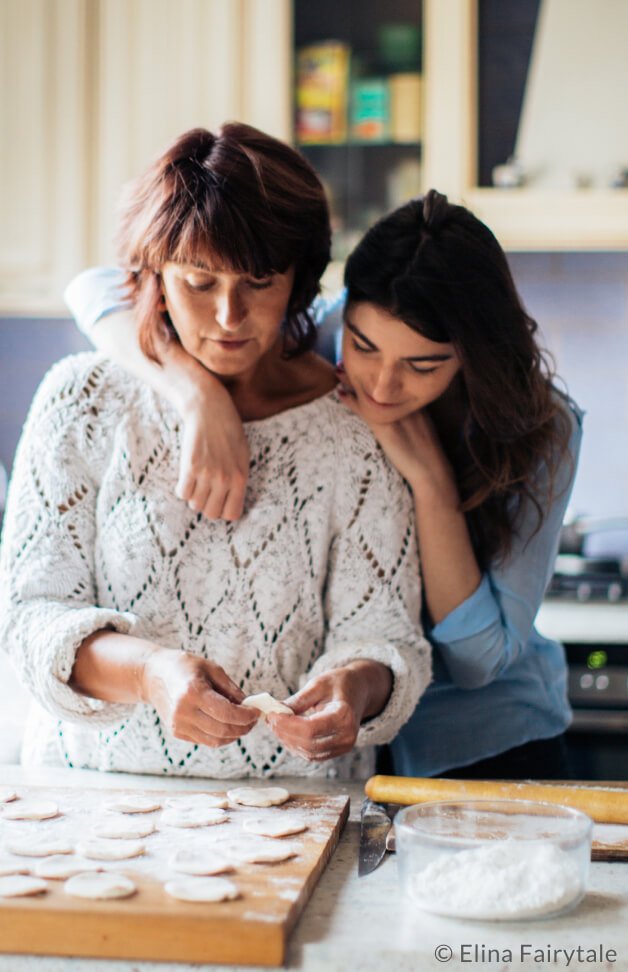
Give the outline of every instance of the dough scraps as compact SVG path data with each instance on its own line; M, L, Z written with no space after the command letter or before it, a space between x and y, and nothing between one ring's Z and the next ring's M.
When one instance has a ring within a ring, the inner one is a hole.
M0 876L6 876L20 874L29 874L29 868L23 865L23 863L6 859L0 859Z
M189 850L185 849L179 849L172 856L169 863L173 870L189 875L202 876L220 874L233 870L233 864L218 852L208 849Z
M171 881L165 883L164 888L167 894L180 900L194 902L216 902L235 899L240 895L235 884L228 879L217 877L192 877L187 879L179 879Z
M64 891L69 895L82 898L99 899L126 898L135 893L137 887L132 880L125 875L112 872L101 872L97 873L80 873L70 878L64 885Z
M144 844L138 840L111 840L97 837L80 841L77 846L77 853L90 859L101 860L122 860L142 856L145 851Z
M259 836L277 838L300 833L308 829L308 822L301 816L282 811L275 816L269 815L265 817L249 817L244 820L242 827L245 832Z
M167 809L182 809L187 812L188 808L217 809L227 809L229 805L227 798L216 794L203 792L201 793L192 793L188 795L172 797L166 800L164 806Z
M172 808L164 810L161 815L161 823L169 826L181 828L194 828L215 825L225 823L230 819L224 809L195 807L185 808Z
M20 875L12 875L8 876L0 877L0 897L12 897L29 896L41 893L47 891L47 884L44 880L35 877Z
M64 855L73 853L74 848L72 844L65 839L56 838L49 836L44 836L35 839L29 838L23 838L7 842L6 848L12 853L20 856L37 857L48 857L52 855Z
M34 868L34 874L41 878L57 880L64 880L72 877L77 874L87 872L94 872L100 870L100 866L94 861L79 856L53 855L37 862Z
M150 835L155 832L156 828L152 820L142 819L129 819L128 815L118 817L114 817L102 821L94 826L93 831L94 837L113 839L139 839Z
M119 797L105 804L106 809L123 813L133 814L138 813L147 813L161 809L162 804L159 800L146 794L138 794L130 793Z
M0 815L0 819L5 820L43 820L61 815L58 806L53 801L35 800L25 800L17 800L15 803L5 804Z
M266 691L261 693L249 696L243 700L240 704L247 707L255 708L265 716L272 713L286 714L293 715L293 711L290 707L276 699Z
M228 790L227 795L230 802L242 805L261 808L280 805L290 799L290 795L289 791L282 787L241 787Z
M235 837L229 840L220 842L219 851L236 864L261 863L277 863L295 856L297 852L296 847L288 842L254 837L252 836L244 835L240 837Z
M10 788L6 787L0 787L0 804L12 802L18 798L18 795L16 791Z

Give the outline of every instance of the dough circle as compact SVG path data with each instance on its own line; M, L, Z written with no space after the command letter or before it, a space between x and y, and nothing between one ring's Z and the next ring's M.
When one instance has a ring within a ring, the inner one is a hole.
M96 862L77 856L53 855L37 862L33 870L35 875L42 878L56 880L65 880L77 874L91 871L95 872L101 869Z
M243 700L240 704L247 707L255 708L264 715L274 713L294 715L294 712L290 707L276 699L266 691L261 693L249 696Z
M16 791L10 788L6 787L0 787L0 804L12 802L18 798L18 795Z
M179 900L193 902L216 902L235 899L240 895L235 884L228 879L217 877L192 877L187 879L179 879L171 881L165 883L164 888L167 894Z
M90 859L101 860L122 860L142 856L145 851L144 844L138 840L111 840L103 838L91 838L78 842L77 849L78 853Z
M22 863L5 859L0 859L0 877L5 876L21 874L29 874L29 868Z
M51 818L60 815L58 805L51 801L37 800L24 800L17 800L15 803L5 804L0 815L0 819L7 820L42 820Z
M289 791L282 787L241 787L228 790L227 795L230 802L242 805L261 808L280 805L290 799L290 795Z
M206 849L191 850L185 849L180 849L172 855L169 862L172 869L183 874L199 876L215 875L233 870L233 864L217 851Z
M193 793L188 795L175 797L167 799L164 805L165 809L181 809L185 811L189 808L208 809L227 809L229 805L228 799L224 796L207 793Z
M187 808L172 808L164 810L161 815L160 822L165 825L181 828L193 828L209 826L225 823L230 819L224 809L214 808L205 808L189 807Z
M105 804L106 809L123 813L131 814L140 813L147 813L161 809L162 805L160 801L146 794L136 794L130 793L116 798L110 801Z
M96 873L79 873L67 880L64 886L64 891L69 895L82 898L99 899L126 898L135 893L137 887L132 880L125 875L112 872L100 872Z
M14 897L29 896L41 893L47 891L47 883L42 879L35 877L20 875L12 875L8 876L0 877L0 897Z
M93 837L112 839L121 839L136 840L150 835L155 832L156 828L152 820L146 820L129 818L128 814L120 817L114 817L102 821L94 826L93 831Z
M7 848L11 853L22 856L33 857L48 857L52 855L64 855L73 853L74 847L68 840L48 836L34 839L28 839L24 838L7 842Z
M243 838L234 838L229 841L220 841L220 852L237 864L262 863L277 863L295 856L297 851L295 846L285 841L273 840L243 835Z
M275 816L257 817L246 818L243 822L242 827L245 832L259 836L277 838L300 833L308 829L308 824L304 817L282 811Z

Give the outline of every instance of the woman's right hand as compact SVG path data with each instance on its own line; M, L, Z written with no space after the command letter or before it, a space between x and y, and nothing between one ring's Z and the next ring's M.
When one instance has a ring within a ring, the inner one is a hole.
M155 708L165 728L178 739L215 748L229 744L250 731L259 718L259 711L239 705L245 695L219 665L184 651L160 648L149 653L143 663L140 681L142 700Z
M210 388L203 391L196 390L180 408L183 424L179 477L175 494L187 502L191 509L210 519L238 520L243 513L249 466L249 448L242 422L229 393L219 382L213 381Z

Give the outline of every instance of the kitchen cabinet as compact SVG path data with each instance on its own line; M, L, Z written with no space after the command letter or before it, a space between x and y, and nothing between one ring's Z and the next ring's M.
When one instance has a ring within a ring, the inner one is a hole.
M114 260L115 207L122 185L138 173L166 144L189 126L216 127L225 120L243 120L285 138L290 128L291 61L287 54L290 15L288 0L85 0L2 0L0 7L0 45L3 69L0 115L4 146L0 158L0 209L3 231L0 247L0 314L67 314L61 295L69 279L85 266Z

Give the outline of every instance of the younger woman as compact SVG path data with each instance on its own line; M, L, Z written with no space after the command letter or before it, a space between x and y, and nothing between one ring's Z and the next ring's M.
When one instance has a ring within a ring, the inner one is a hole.
M563 778L569 775L562 735L570 720L563 648L535 631L534 621L553 568L561 525L573 482L581 435L580 413L555 387L536 340L537 324L526 314L515 288L504 253L489 229L466 210L434 191L410 202L375 224L347 262L342 382L345 403L369 424L390 461L402 473L413 493L423 577L423 621L434 650L434 679L414 713L392 744L393 769L401 774ZM175 404L187 420L190 446L179 484L180 493L207 516L237 517L243 502L241 472L247 458L240 429L210 374L200 374L188 360L172 360L161 375L136 354L134 367L152 382L163 382L168 367L179 376L178 387L188 389ZM129 318L108 282L92 270L71 286L70 303L92 338L106 349L112 335L125 328L124 347L134 348ZM91 328L104 309L117 311Z

